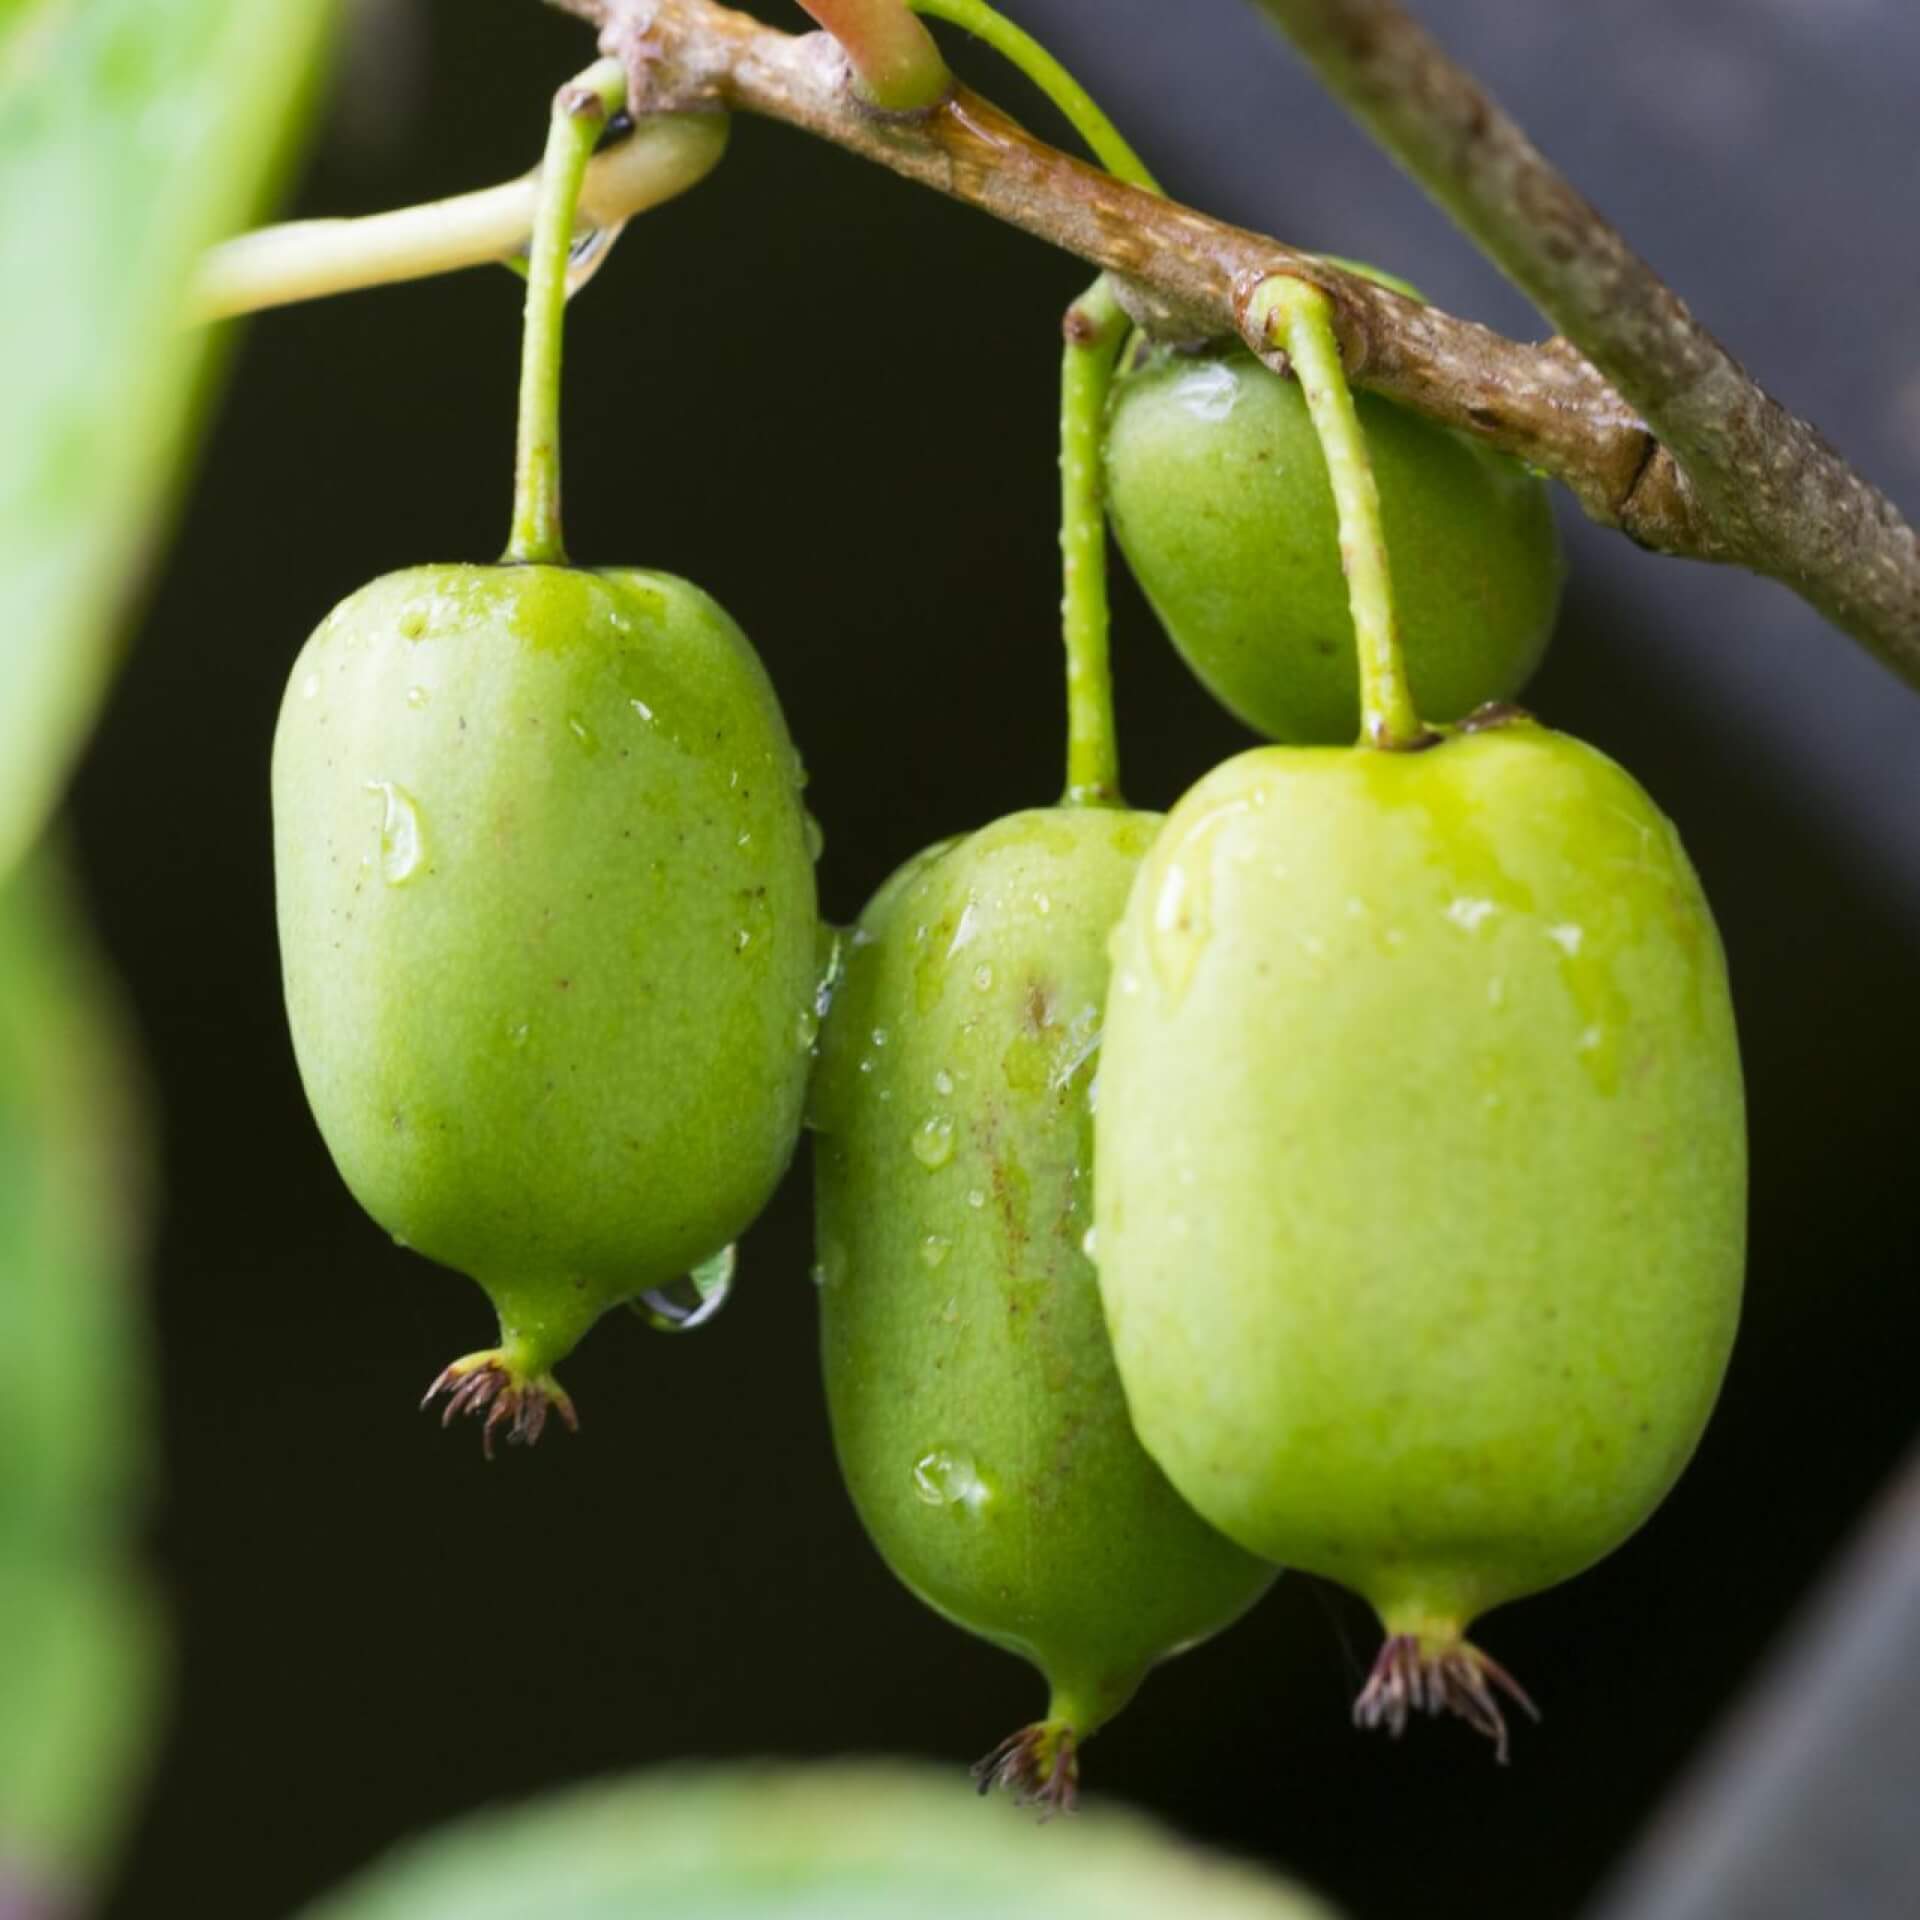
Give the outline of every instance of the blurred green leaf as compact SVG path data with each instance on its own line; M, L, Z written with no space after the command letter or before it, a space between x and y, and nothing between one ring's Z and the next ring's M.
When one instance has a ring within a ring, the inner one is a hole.
M89 1554L122 1536L145 1465L146 1402L144 1305L137 1288L149 1188L144 1135L120 1009L53 858L41 852L0 885L0 1562L17 1564L72 1550Z
M93 1883L121 1835L149 1752L162 1671L159 1619L144 1585L114 1561L13 1565L0 1558L0 1914L77 1913L79 1891Z
M405 1850L307 1913L310 1920L672 1920L1334 1920L1323 1904L1251 1869L1194 1850L1137 1815L1097 1811L1044 1827L1002 1802L979 1800L957 1770L937 1774L903 1763L811 1767L740 1767L647 1777L571 1791L513 1811L472 1818Z
M156 1621L131 1561L133 1497L147 1477L148 1438L144 1311L136 1286L148 1195L144 1133L118 1005L53 856L39 852L0 886L0 1915L60 1910L92 1879L121 1828L149 1735L158 1670Z
M38 832L93 719L115 661L119 620L181 470L209 360L210 335L181 324L187 276L204 248L251 217L298 123L335 0L27 0L0 0L0 430L0 873Z

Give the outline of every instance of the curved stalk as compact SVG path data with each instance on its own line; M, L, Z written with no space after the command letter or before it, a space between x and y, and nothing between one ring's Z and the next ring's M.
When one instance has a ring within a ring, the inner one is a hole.
M1281 276L1264 282L1252 296L1248 313L1272 346L1283 349L1292 363L1324 454L1336 505L1342 562L1347 577L1361 681L1362 745L1405 752L1425 745L1434 738L1419 720L1408 682L1395 609L1377 485L1341 357L1330 301L1320 289L1300 280Z
M201 262L189 307L193 320L206 323L276 306L501 262L527 245L539 196L538 171L491 188L363 217L289 222L242 234L211 249ZM730 123L723 113L649 115L622 141L591 159L579 197L579 219L595 227L613 228L693 187L713 169L725 151Z
M1163 192L1157 181L1092 96L1038 40L982 0L908 0L915 12L953 24L982 41L1030 80L1059 111L1108 173L1128 184L1156 194Z
M951 92L953 81L935 42L904 0L800 0L801 6L841 45L854 69L857 94L866 105L888 113L918 113L938 105Z
M626 82L623 64L611 59L599 62L557 94L542 169L530 254L522 354L513 519L505 559L508 563L564 565L566 561L561 525L559 407L568 263L578 204L587 166L607 119L625 100Z

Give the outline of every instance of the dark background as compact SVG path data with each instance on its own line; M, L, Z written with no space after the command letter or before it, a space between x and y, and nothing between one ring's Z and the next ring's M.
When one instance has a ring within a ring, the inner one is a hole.
M348 1201L306 1115L278 1005L265 772L277 700L298 644L333 602L378 572L429 558L490 559L505 537L519 289L492 270L270 315L246 331L195 494L76 795L78 834L104 934L127 976L164 1101L169 1199L157 1260L168 1488L156 1535L181 1655L173 1725L115 1914L280 1914L402 1834L479 1803L582 1775L684 1756L916 1751L963 1764L1039 1707L1034 1677L922 1611L879 1566L837 1486L815 1373L805 1157L744 1248L736 1300L708 1331L670 1342L617 1317L568 1366L587 1431L486 1468L471 1431L442 1434L413 1404L441 1363L489 1337L479 1291L394 1249ZM1920 923L1920 704L1777 587L1640 554L1566 513L1574 570L1559 641L1531 704L1625 760L1681 825L1722 921L1743 1025L1755 1146L1751 1306L1721 1412L1688 1479L1641 1536L1590 1576L1492 1619L1484 1638L1548 1707L1504 1772L1464 1730L1421 1725L1399 1749L1344 1724L1373 1629L1352 1603L1296 1577L1233 1633L1165 1670L1089 1753L1090 1788L1300 1872L1362 1919L1569 1914L1615 1861L1758 1662L1911 1435L1920 1304L1910 1094L1920 1057L1911 1000ZM577 308L570 337L569 544L584 560L668 566L707 585L755 636L812 768L826 910L840 919L921 843L1052 796L1061 784L1053 445L1059 311L1087 276L1043 247L779 128L742 122L723 170L689 198L635 224ZM1920 502L1919 16L1902 0L1424 0L1423 12L1759 373L1911 509ZM1527 311L1326 102L1261 21L1234 0L1030 0L1018 13L1073 60L1180 196L1292 240L1379 261L1455 309L1530 335ZM298 200L305 212L361 212L506 177L536 156L550 88L592 55L586 34L527 0L402 0L370 10ZM1124 583L1115 636L1131 797L1160 806L1245 738L1189 681ZM963 52L963 70L1043 124L1031 95Z

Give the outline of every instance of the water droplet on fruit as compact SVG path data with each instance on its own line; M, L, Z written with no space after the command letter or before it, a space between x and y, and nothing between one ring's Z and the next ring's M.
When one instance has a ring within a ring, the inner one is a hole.
M583 717L577 714L569 714L566 723L569 731L583 750L589 754L597 753L599 749L598 737Z
M689 1331L708 1323L721 1309L728 1299L737 1266L737 1247L729 1245L691 1269L687 1275L664 1286L642 1292L635 1308L655 1331L671 1333Z
M1446 910L1447 918L1467 932L1474 932L1492 915L1498 911L1496 903L1487 899L1460 897L1450 902Z
M627 224L624 220L608 226L589 226L576 233L569 247L565 284L565 296L570 302L589 284L605 261Z
M951 1248L952 1243L949 1237L936 1233L928 1233L921 1242L920 1256L924 1264L930 1269L936 1269L943 1264Z
M877 1049L887 1046L889 1036L886 1028L881 1027L873 1029L871 1037L872 1043Z
M811 811L803 812L803 828L805 843L809 858L815 862L819 861L825 851L825 835L820 823Z
M967 1205L971 1208L977 1210L984 1208L986 1197L983 1190L977 1188L969 1190L966 1196Z
M1089 1226L1082 1237L1081 1250L1084 1256L1091 1260L1096 1258L1097 1232L1095 1227Z
M742 829L736 837L736 846L744 848L752 844L752 834L750 829Z
M979 932L978 903L970 898L962 912L947 950L948 958L956 955L972 942Z
M654 722L655 716L653 708L643 699L634 698L629 701L633 711L645 722L650 724Z
M522 1020L509 1025L508 1038L511 1045L516 1048L521 1048L527 1045L530 1037L530 1023Z
M1238 380L1233 367L1223 362L1215 362L1183 376L1173 389L1173 399L1189 413L1204 422L1216 423L1227 419L1233 411L1240 396Z
M954 1149L954 1122L950 1116L934 1115L925 1120L913 1135L912 1146L916 1158L930 1171L935 1171L950 1163Z
M1577 925L1563 924L1547 928L1547 937L1570 957L1579 956L1584 940L1584 930Z
M933 1507L958 1507L969 1513L977 1512L991 1496L972 1454L966 1450L942 1446L930 1449L915 1461L912 1470L914 1490L922 1501Z
M817 1043L820 1025L819 1018L811 1007L802 1008L798 1016L796 1030L799 1048L803 1051L811 1051Z
M977 990L986 991L992 987L994 979L992 966L983 964L974 971L973 984Z
M310 673L304 677L301 686L301 692L304 699L310 700L316 697L319 691L320 681L318 673Z
M415 684L408 688L405 696L406 704L416 710L424 707L430 699L429 690L423 685Z
M814 995L814 1013L823 1021L829 1014L846 969L847 942L837 930L830 935Z
M423 843L418 805L404 788L390 782L369 781L366 789L383 797L383 812L379 830L381 872L384 880L391 885L403 884L419 870L423 855Z
M952 1074L943 1068L935 1073L933 1083L936 1093L944 1097L953 1094L955 1083Z

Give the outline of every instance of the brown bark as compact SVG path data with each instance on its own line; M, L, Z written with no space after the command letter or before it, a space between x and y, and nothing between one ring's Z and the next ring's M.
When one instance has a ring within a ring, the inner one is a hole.
M1909 681L1920 686L1920 542L1894 506L1848 468L1817 434L1762 393L1612 230L1544 161L1500 110L1389 0L1259 0L1290 27L1322 74L1569 336L1530 346L1398 295L1314 257L1125 185L1038 140L967 90L920 117L879 116L854 98L844 55L826 35L788 36L710 0L552 0L600 27L602 48L627 60L635 110L741 109L786 122L984 211L1113 273L1168 326L1200 336L1244 333L1249 295L1266 278L1286 272L1312 281L1329 295L1353 381L1512 453L1566 483L1590 517L1659 552L1740 564L1784 582Z

